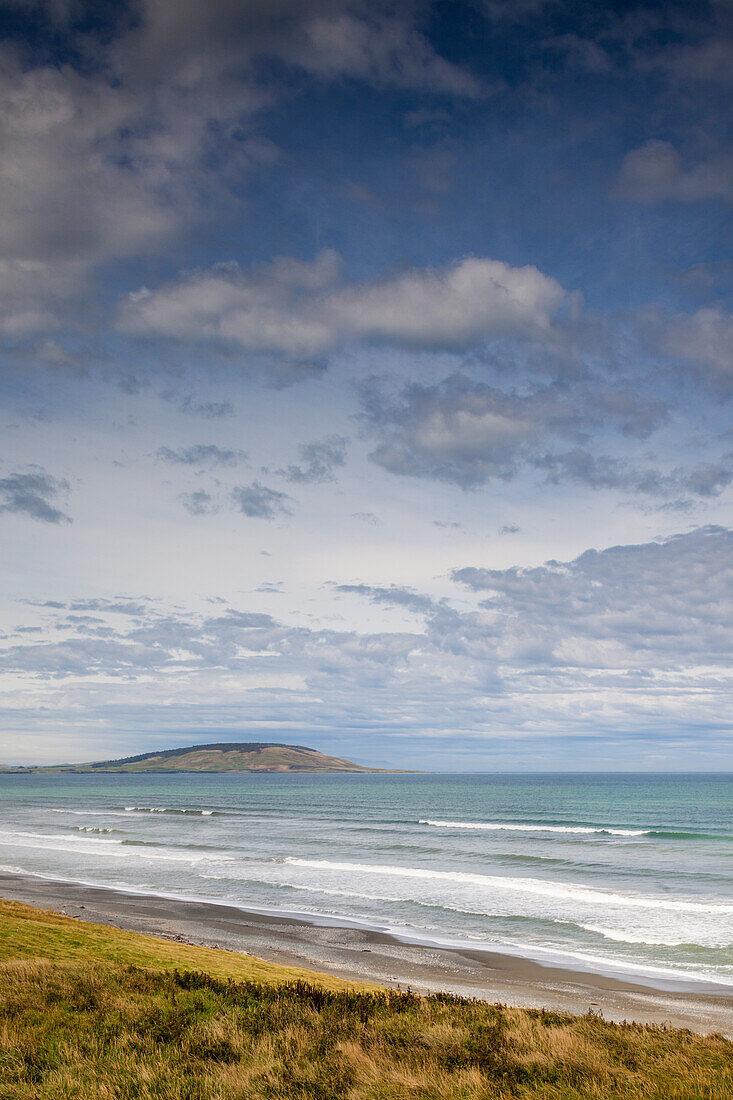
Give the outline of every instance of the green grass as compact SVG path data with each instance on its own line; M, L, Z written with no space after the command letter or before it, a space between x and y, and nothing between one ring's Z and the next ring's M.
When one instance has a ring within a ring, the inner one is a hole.
M443 995L427 997L354 987L332 979L294 977L295 972L221 952L193 948L77 922L22 907L0 904L0 1100L347 1100L485 1100L510 1097L561 1100L616 1097L661 1100L729 1100L733 1093L733 1044L719 1036L700 1037L689 1032L648 1026L611 1024L598 1018L510 1008ZM137 947L137 961L132 965L128 954Z
M166 970L193 970L204 971L217 978L271 982L306 980L315 981L327 988L340 989L349 984L327 974L317 974L301 968L283 966L225 950L187 945L155 937L90 923L17 903L0 900L0 964L18 960L62 962L77 962L89 960L114 965L130 965Z

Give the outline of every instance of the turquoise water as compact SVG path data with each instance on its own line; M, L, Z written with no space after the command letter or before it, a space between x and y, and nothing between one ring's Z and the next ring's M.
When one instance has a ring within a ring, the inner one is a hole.
M245 907L350 920L424 942L470 942L550 961L560 961L607 972L733 983L733 776L569 775L342 775L0 776L0 865L7 870L167 895L216 899Z

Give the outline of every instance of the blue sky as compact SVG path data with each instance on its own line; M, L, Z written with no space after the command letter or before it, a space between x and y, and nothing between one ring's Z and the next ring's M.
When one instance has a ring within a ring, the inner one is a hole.
M379 765L502 770L730 769L733 322L730 311L733 168L729 109L733 50L730 2L593 4L556 0L376 3L359 0L141 0L134 4L12 0L2 10L0 297L1 366L0 529L3 562L0 760L4 763L90 759L212 739L296 741Z

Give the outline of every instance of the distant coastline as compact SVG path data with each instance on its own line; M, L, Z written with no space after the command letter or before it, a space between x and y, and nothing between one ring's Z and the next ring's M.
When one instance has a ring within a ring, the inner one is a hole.
M364 773L405 774L395 769L382 769L361 765L347 759L327 755L309 747L279 743L252 742L248 743L212 743L155 751L134 756L89 763L48 765L30 765L0 768L0 774L187 774L288 773Z

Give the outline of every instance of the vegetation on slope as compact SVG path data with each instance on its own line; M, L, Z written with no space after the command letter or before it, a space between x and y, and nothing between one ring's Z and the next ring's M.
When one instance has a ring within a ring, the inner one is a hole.
M31 957L37 948L47 954L42 923L19 907L1 907L0 926L17 925L4 940L0 964L0 1100L292 1100L496 1100L513 1097L547 1100L586 1100L613 1097L661 1100L727 1100L733 1092L733 1044L718 1036L703 1038L684 1031L637 1025L614 1025L597 1018L509 1008L442 995L421 998L411 993L375 992L294 979L284 971L280 981L222 979L201 971L160 969L154 961L157 941L142 936L138 966L111 965L117 947L101 948L105 935L120 944L115 931L100 928L74 957L66 927L56 929L66 941L65 954L45 960ZM25 921L33 941L22 957L15 956L17 936ZM198 949L179 948L194 960Z
M219 743L165 750L129 757L86 764L11 768L5 770L14 772L57 773L131 772L135 773L206 772L372 772L382 770L365 767L348 760L328 755L307 747L272 743Z
M23 961L63 963L76 963L87 960L113 966L133 965L161 970L202 970L220 979L250 980L265 983L305 980L317 982L325 988L337 990L346 988L347 983L335 977L271 963L241 953L196 946L101 925L16 903L0 900L0 965ZM364 989L376 987L364 985Z

